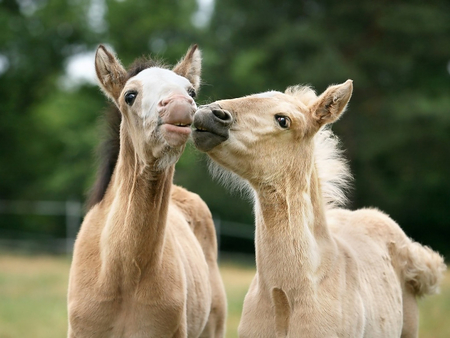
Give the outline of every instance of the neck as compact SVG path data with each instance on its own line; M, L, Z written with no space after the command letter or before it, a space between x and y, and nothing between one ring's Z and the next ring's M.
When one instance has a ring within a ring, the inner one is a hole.
M153 165L143 163L134 149L131 139L122 125L121 130L121 140L119 156L115 171L112 180L112 187L108 191L109 196L105 196L105 201L109 201L109 207L106 224L101 239L103 245L102 255L106 270L113 265L120 264L124 265L118 270L123 272L125 279L140 273L150 264L157 264L162 253L169 204L174 170L174 164L163 170L155 170Z
M305 286L317 280L324 272L324 267L329 265L325 263L333 258L334 243L331 237L326 223L324 207L317 172L313 161L306 161L307 157L301 157L307 164L302 167L296 166L286 171L283 177L279 177L279 182L257 186L255 207L256 225L255 247L256 251L256 260L260 282L270 288L277 287L288 289L295 288L300 285Z

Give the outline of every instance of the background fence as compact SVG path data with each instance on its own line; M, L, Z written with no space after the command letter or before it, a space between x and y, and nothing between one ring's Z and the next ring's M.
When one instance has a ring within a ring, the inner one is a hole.
M72 254L74 242L83 218L83 204L79 201L74 200L60 201L35 201L13 200L0 200L0 217L7 215L15 215L18 217L24 217L29 215L58 216L63 216L65 221L61 222L61 225L64 229L65 236L60 238L56 238L43 232L29 232L0 228L0 250L5 251L14 251L37 252L61 254ZM222 243L226 250L227 243L237 240L246 241L254 241L254 228L252 225L225 221L217 217L213 217L214 222L219 245L219 250L223 249Z

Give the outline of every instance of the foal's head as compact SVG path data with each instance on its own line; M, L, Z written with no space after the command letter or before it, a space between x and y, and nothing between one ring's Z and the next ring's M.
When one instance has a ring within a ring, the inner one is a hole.
M312 158L314 135L326 124L336 121L344 111L352 93L352 81L348 80L344 84L331 86L322 94L318 97L310 87L289 87L285 93L272 91L235 99L218 101L214 103L200 107L194 117L194 127L193 138L197 148L207 153L215 161L252 183L258 183L270 181L281 177L282 172L301 170L302 162Z
M115 56L102 45L97 48L95 60L96 73L103 91L116 105L122 114L123 132L127 134L140 161L146 164L156 163L158 168L161 169L175 162L182 152L191 132L190 127L196 107L194 99L200 83L201 61L201 55L196 46L191 47L181 61L171 70L155 66L143 69L136 67L137 71L130 76ZM120 137L126 137L122 133Z

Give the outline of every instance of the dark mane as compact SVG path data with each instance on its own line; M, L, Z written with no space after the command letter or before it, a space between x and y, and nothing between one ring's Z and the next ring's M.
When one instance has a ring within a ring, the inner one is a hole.
M99 162L97 171L96 180L89 194L86 205L86 210L90 209L102 200L110 183L118 158L120 147L120 126L122 118L121 113L115 104L112 104L106 111L104 115L106 122L107 133L98 150L98 154ZM163 64L150 58L142 57L135 60L128 69L127 76L127 80L144 70L151 67L167 68Z
M157 60L154 60L148 57L142 57L137 59L129 66L128 71L128 75L127 79L129 79L134 76L135 76L145 69L153 67L166 68L167 68L164 64Z

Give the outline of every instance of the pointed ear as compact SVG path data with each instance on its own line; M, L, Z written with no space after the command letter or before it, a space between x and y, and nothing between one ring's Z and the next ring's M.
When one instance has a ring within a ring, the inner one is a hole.
M201 51L199 50L197 45L192 45L186 54L177 64L173 69L175 73L188 79L197 91L200 85L201 67Z
M310 106L310 110L313 118L322 126L322 125L335 122L343 113L351 97L353 88L353 80L347 80L344 84L329 86L326 91L319 96Z
M127 72L121 64L119 60L113 54L107 50L105 46L101 45L97 48L95 59L95 68L98 79L100 83L100 87L107 96L115 102L117 103L118 98L123 87L125 85Z

